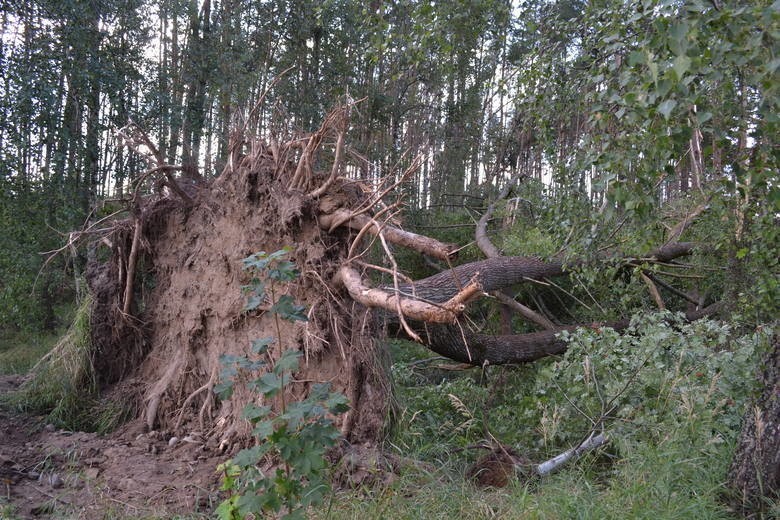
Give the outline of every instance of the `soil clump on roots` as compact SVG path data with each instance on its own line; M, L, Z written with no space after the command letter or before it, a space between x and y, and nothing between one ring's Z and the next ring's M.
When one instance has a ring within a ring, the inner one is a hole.
M188 204L164 193L144 200L134 210L133 225L119 226L112 239L112 255L106 263L90 266L90 286L95 298L93 325L94 365L104 386L130 376L140 385L141 413L134 427L140 432L161 431L177 436L196 435L208 439L222 451L232 452L248 435L248 423L239 416L245 404L261 398L238 386L231 399L219 402L213 391L221 373L220 355L251 357L251 340L280 335L268 355L275 360L285 349L302 351L301 367L288 391L292 401L304 397L313 383L327 382L350 398L351 410L338 424L346 439L352 443L375 442L379 437L387 411L389 392L376 342L376 326L370 310L353 301L330 282L348 253L350 229L322 232L318 220L323 208L332 211L358 202L359 191L343 179L330 185L327 193L315 199L288 187L298 165L280 158L280 151L256 142L248 155L235 157L236 167L228 167L220 177L190 189L191 199ZM308 322L282 323L280 332L262 307L246 312L243 289L250 277L242 268L242 259L258 251L272 252L286 247L302 276L279 289L306 306ZM128 296L124 287L132 287L130 314L122 310Z

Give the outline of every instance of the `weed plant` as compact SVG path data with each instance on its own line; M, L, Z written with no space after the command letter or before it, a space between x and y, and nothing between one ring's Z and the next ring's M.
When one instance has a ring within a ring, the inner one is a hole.
M707 319L688 324L679 315L638 313L623 334L610 329L582 329L564 336L570 347L563 357L514 368L471 369L452 377L433 375L419 360L432 355L423 349L398 342L390 347L397 355L393 370L400 410L393 434L388 439L387 448L406 460L397 479L384 487L341 491L328 510L319 510L316 518L452 518L565 519L571 518L726 519L735 517L723 500L726 475L744 411L753 393L757 363L768 346L772 331L765 328L743 336L735 333L728 325ZM464 478L465 469L477 450L459 450L491 434L537 463L579 442L595 426L604 428L612 442L549 477L525 482L518 480L505 489L479 490Z
M253 357L223 355L221 359L223 366L222 381L215 390L225 399L231 395L235 381L247 375L255 377L247 386L259 394L261 404L250 403L245 406L242 416L253 425L252 433L257 442L255 446L241 450L237 455L218 467L223 473L222 490L229 492L228 498L221 503L214 513L222 520L269 517L303 518L309 506L320 504L329 491L325 451L334 445L340 435L331 418L348 410L346 396L330 391L328 384L314 384L305 398L289 401L288 389L293 384L292 376L298 369L299 350L286 349L286 339L282 335L280 321L306 321L305 307L295 303L290 294L279 295L282 285L298 278L299 274L293 263L285 259L289 251L284 249L272 253L258 252L245 259L245 269L253 275L250 284L243 288L249 297L244 310L253 311L268 301L271 305L265 310L274 321L277 336L252 340ZM269 349L276 343L282 351L278 359L271 361Z

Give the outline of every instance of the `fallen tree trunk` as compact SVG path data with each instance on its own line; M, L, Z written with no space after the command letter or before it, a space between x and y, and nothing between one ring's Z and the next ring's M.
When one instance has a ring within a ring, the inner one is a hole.
M559 261L545 261L532 257L498 257L464 264L412 283L399 285L399 289L404 296L416 298L425 301L439 303L449 300L472 280L476 280L485 292L493 291L521 283L530 280L540 281L546 278L558 276L564 273L563 263Z
M472 280L476 280L486 293L502 289L528 281L541 281L564 274L565 270L564 262L557 260L546 261L533 257L509 256L500 256L458 266L412 283L400 284L399 289L403 296L411 297L430 302L439 303L449 300ZM672 243L657 249L645 256L618 260L627 265L639 265L645 262L667 262L692 253L695 245L691 243ZM581 265L585 262L574 262L572 266ZM606 258L605 261L616 260L618 258Z
M416 330L424 339L428 348L441 355L460 362L478 366L486 364L494 365L527 363L549 356L563 354L566 349L566 343L557 336L564 331L573 331L582 327L602 328L607 327L620 331L628 327L631 321L627 319L608 323L583 324L561 327L557 329L516 335L493 335L473 332L467 328L459 325L419 324ZM717 313L721 307L720 303L715 303L703 309L685 314L686 319L691 321Z

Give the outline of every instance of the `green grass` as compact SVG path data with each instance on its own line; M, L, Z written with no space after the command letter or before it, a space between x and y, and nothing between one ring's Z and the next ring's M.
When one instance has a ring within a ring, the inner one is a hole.
M58 426L73 429L94 429L90 423L90 418L96 395L94 372L91 362L91 345L89 328L91 299L86 297L77 310L70 328L30 371L29 376L19 389L3 399L5 403L20 411L28 413L47 414L47 419Z
M63 335L74 318L75 308L73 302L56 307L58 321L66 325L50 331L40 331L0 329L0 375L19 374L25 374L45 355L55 346Z
M763 333L741 337L729 335L727 328L715 323L703 323L679 330L646 318L634 338L605 335L593 338L585 333L577 341L591 346L590 366L600 368L598 381L594 367L590 387L583 383L584 354L576 352L556 363L543 362L522 368L459 371L454 377L426 377L435 371L415 361L431 354L400 341L391 345L399 413L386 449L407 462L394 482L369 489L336 492L329 504L312 513L315 519L454 519L459 518L546 519L732 519L738 517L726 503L726 478L744 407L752 390L751 377L769 336ZM617 395L631 370L641 370L629 389L622 393L620 415L606 425L612 442L597 453L589 454L548 477L529 482L516 482L501 490L479 490L464 477L476 450L455 450L484 438L483 420L496 437L539 462L568 448L583 433L576 424L577 414L562 414L548 434L543 433L542 420L568 403L553 390L560 385L587 410L596 402L592 388L597 380L606 395ZM769 504L763 518L778 518L778 504ZM613 369L628 361L641 369ZM664 363L665 348L675 353Z
M12 520L17 518L16 512L16 508L12 505L7 503L7 500L5 496L0 496L0 520Z
M17 374L23 374L27 372L45 355L57 344L62 331L39 332L31 332L16 331L0 333L0 375Z
M339 492L334 495L330 508L324 507L314 513L312 518L333 520L386 518L391 519L454 519L458 518L539 519L693 519L728 519L736 517L719 499L726 465L730 457L731 446L725 446L707 458L686 458L686 450L679 446L670 451L659 447L632 459L616 461L605 478L604 469L595 467L593 457L587 457L578 463L540 481L523 483L518 481L506 488L497 490L480 490L464 479L462 468L442 467L431 473L419 470L406 470L391 485L369 490Z

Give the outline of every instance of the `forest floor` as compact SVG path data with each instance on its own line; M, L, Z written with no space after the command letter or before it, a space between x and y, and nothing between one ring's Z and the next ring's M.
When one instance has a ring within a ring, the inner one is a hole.
M143 433L131 424L117 432L106 436L89 433L58 430L45 423L42 418L16 414L0 408L0 519L55 518L79 519L130 518L155 518L198 517L199 512L206 516L215 506L218 476L214 470L224 457L211 447L191 437L170 446L170 439L156 432ZM15 375L0 375L0 395L13 391L22 383L22 377Z

